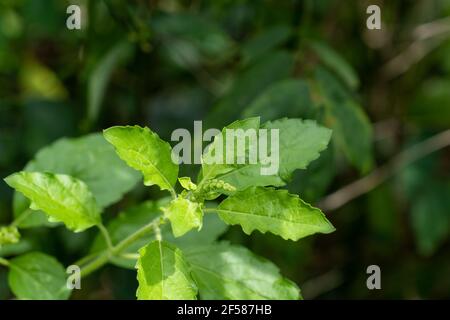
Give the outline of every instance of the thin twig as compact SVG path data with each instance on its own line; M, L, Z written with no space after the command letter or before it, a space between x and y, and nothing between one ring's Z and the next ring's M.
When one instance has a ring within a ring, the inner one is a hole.
M314 299L325 293L329 292L342 284L343 280L342 272L338 270L332 270L315 278L305 281L302 285L302 294L304 298L309 299Z
M120 256L124 250L134 243L143 236L154 230L156 226L158 226L165 222L161 217L157 217L148 224L139 229L120 242L116 245L103 251L99 252L91 258L84 258L78 261L89 261L81 268L81 276L84 277L103 266L109 262L111 257L116 256Z
M444 18L417 26L412 32L413 41L407 48L385 64L382 68L382 74L384 74L387 79L393 79L409 70L411 66L417 63L429 53L440 45L446 40L447 40L450 34L450 18Z
M378 168L368 175L338 190L327 196L318 203L318 207L326 211L336 210L337 209L354 199L368 192L376 187L396 173L400 170L406 167L412 163L436 151L444 148L450 145L450 128L425 140L401 152L393 158L386 164Z

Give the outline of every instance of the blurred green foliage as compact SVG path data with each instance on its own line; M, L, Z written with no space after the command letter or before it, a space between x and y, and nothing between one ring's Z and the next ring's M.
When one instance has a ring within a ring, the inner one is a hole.
M67 140L119 124L139 124L149 126L167 140L175 128L193 128L193 120L204 120L206 126L220 128L238 118L260 116L265 121L287 116L316 120L333 130L332 146L305 171L298 171L288 188L312 203L370 172L402 150L450 126L450 0L376 1L382 8L383 29L370 31L365 28L367 1L309 0L274 1L226 0L204 1L166 0L162 1L80 0L3 0L0 5L0 176L4 177L26 166L69 173L94 184L91 188L103 195L108 217L112 218L125 207L147 198L160 199L159 190L140 187L133 173L121 180L113 176L115 164L104 151L102 160L94 161L79 149L101 152L103 143L94 135L86 142L68 144ZM273 236L256 233L246 236L233 227L222 238L241 243L275 262L284 274L302 285L304 298L450 298L450 201L450 154L447 148L416 162L366 194L327 214L338 230L331 235L287 243ZM32 249L55 255L66 265L87 253L94 233L73 234L58 227L48 228L35 221L33 227L21 230L23 241L0 248L0 256L13 256ZM133 298L137 284L134 273L111 266L84 280L83 290L75 293L73 298ZM23 205L6 185L0 181L0 224L9 224ZM66 7L70 4L82 5L83 30L70 31L65 27ZM366 287L366 266L378 264L382 271L382 290L369 291ZM11 296L4 285L5 270L0 268L0 300ZM424 54L417 59L413 45L423 48ZM435 32L421 37L430 25ZM192 175L196 171L192 168L181 175ZM93 165L101 170L89 172ZM126 193L120 202L109 206Z

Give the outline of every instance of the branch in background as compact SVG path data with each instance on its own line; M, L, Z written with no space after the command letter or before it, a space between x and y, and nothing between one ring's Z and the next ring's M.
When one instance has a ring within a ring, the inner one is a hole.
M318 207L325 211L329 211L337 209L354 199L370 191L402 169L414 162L436 151L444 148L450 145L450 128L401 152L393 158L385 165L375 170L370 174L338 190L327 196L318 203Z
M442 19L437 20L417 26L412 33L414 37L418 40L423 40L437 36L445 34L450 32L450 16Z
M389 61L382 67L382 74L388 79L392 79L406 72L412 66L417 63L429 53L448 39L450 32L450 18L445 18L420 25L413 30L412 34L415 39L405 50Z
M332 270L325 273L314 278L310 279L306 281L302 284L302 294L304 298L309 300L314 299L325 293L329 292L338 287L343 283L343 276L341 271L337 270Z
M441 44L445 39L433 39L428 41L420 40L415 41L410 45L406 49L391 60L382 67L382 73L386 79L392 79L397 77L401 75L410 69L413 65L417 63L422 59L429 53Z

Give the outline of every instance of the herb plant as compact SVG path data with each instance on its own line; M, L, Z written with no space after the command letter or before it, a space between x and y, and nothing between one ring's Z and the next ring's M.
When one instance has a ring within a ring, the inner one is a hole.
M295 241L315 233L331 233L334 228L321 211L281 187L285 186L296 169L304 169L325 149L330 139L331 131L311 120L291 119L286 118L260 124L260 118L250 118L232 123L221 132L223 140L216 137L202 157L202 168L195 183L188 177L179 177L179 166L171 160L171 146L148 128L136 126L116 126L103 131L103 135L93 134L77 139L63 139L40 151L32 162L23 170L5 178L6 183L17 191L14 201L15 219L11 224L0 228L0 244L21 244L19 229L60 224L77 233L95 227L99 231L87 255L74 263L81 268L81 279L109 263L125 268L137 268L138 289L136 294L138 299L300 299L300 290L296 284L280 275L278 268L274 264L255 255L247 249L217 239L225 230L227 225L240 225L247 235L254 231L269 232L288 240ZM25 252L11 259L0 258L0 264L9 268L8 283L14 294L21 299L68 299L72 291L67 285L67 275L63 266L53 257L42 252ZM225 131L228 127L247 129L269 128L279 130L279 169L277 174L262 176L259 171L261 164L207 164L218 143L225 143ZM157 186L168 193L168 197L144 202L130 207L104 225L102 214L104 209L122 198L123 194L131 190L140 177L136 172L142 173L144 186Z

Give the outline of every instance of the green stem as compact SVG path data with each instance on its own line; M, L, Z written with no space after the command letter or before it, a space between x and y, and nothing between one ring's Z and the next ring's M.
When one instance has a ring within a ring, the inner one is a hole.
M81 277L85 277L99 268L105 265L109 261L110 257L110 252L111 251L107 250L101 253L93 260L89 263L84 266L81 270Z
M174 188L170 188L169 191L173 199L176 199L177 197L177 195Z
M155 225L160 225L163 221L161 217L157 217L148 224L143 227L120 242L112 249L112 253L115 255L120 253L125 249L143 236L149 232L154 230Z
M33 210L29 209L28 209L24 211L19 215L19 216L15 218L10 225L13 226L17 227L20 223L24 220L32 213L33 213Z
M100 253L97 252L93 253L83 257L75 262L74 265L81 266L85 264L91 260L92 260L98 256L99 254Z
M139 254L129 253L124 253L119 255L121 256L119 257L126 259L133 260L137 260L139 258Z
M153 228L155 235L155 239L158 241L162 241L162 237L161 232L159 225L157 225L157 224L153 226Z
M164 221L161 217L157 217L148 224L138 230L120 242L116 246L112 246L106 250L99 253L95 256L89 256L81 259L77 262L79 263L83 262L87 260L93 259L81 268L81 276L84 277L88 275L106 264L110 261L111 256L118 256L127 248L143 236L147 234L151 231L155 231L155 228L159 229L159 225L161 225ZM105 234L109 234L105 228L106 232Z
M8 267L9 265L9 261L5 259L0 257L0 265L2 265Z
M107 246L109 250L112 250L113 246L109 233L105 226L104 227L103 223L99 223L97 226L101 232L103 236L105 239Z

